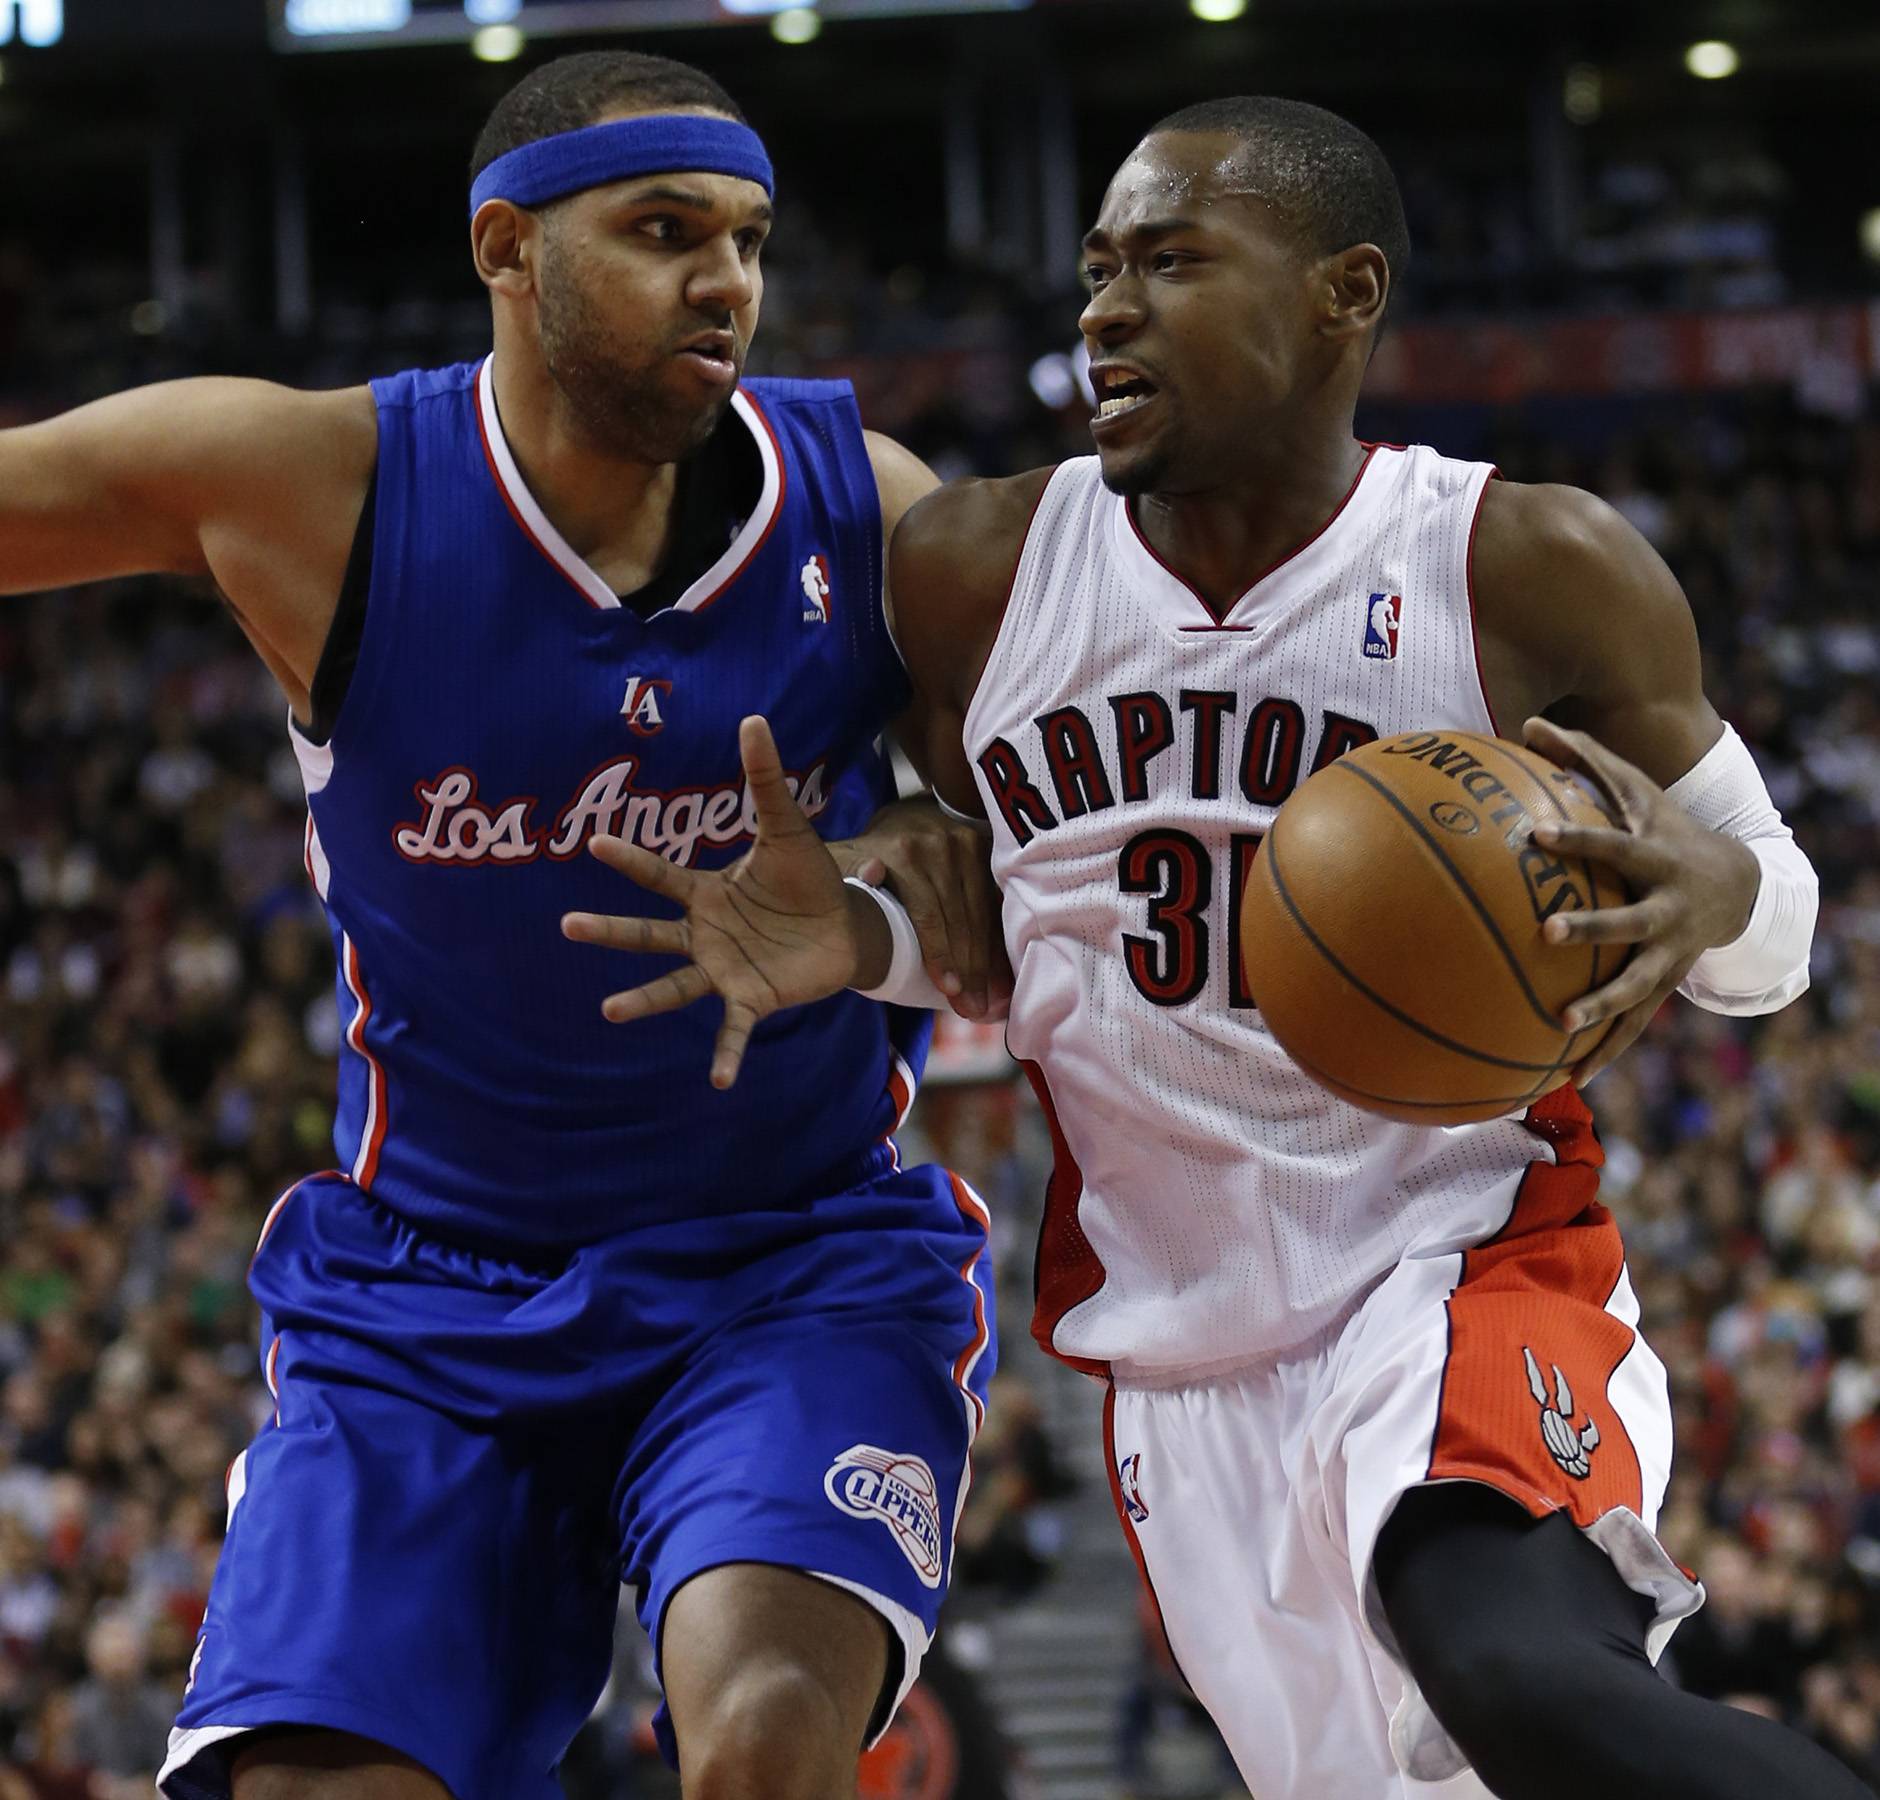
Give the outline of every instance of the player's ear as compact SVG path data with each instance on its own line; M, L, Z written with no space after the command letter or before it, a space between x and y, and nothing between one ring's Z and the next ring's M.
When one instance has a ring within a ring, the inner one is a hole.
M539 220L506 200L494 199L479 208L471 223L471 243L474 263L480 279L491 291L520 296L533 285L540 238Z
M1379 247L1365 242L1329 256L1321 267L1323 279L1321 329L1336 337L1357 336L1371 331L1381 319L1388 295L1390 277L1387 260Z

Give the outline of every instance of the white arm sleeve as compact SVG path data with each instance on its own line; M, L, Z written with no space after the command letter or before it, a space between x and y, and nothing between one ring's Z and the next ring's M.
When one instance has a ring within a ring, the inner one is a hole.
M853 990L872 1000L913 1008L940 1011L950 1010L950 1003L929 977L920 950L917 929L900 900L886 890L852 876L845 878L845 883L869 895L880 908L889 926L893 948L890 968L880 985L874 988Z
M1740 937L1701 955L1678 990L1707 1011L1742 1016L1778 1011L1809 986L1809 960L1818 907L1818 883L1815 871L1777 809L1751 755L1734 729L1726 723L1719 741L1666 792L1700 825L1729 835L1748 846L1761 867L1761 879L1749 922Z

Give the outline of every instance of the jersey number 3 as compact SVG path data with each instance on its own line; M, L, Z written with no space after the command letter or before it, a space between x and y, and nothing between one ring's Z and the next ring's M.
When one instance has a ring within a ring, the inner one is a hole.
M1207 915L1214 888L1213 857L1193 835L1174 829L1148 829L1129 839L1119 855L1118 880L1123 893L1148 896L1145 934L1124 933L1124 962L1133 985L1153 1004L1172 1007L1196 998L1208 982L1210 970L1210 927ZM1227 924L1228 1000L1234 1008L1256 1006L1239 951L1242 895L1262 834L1236 834L1231 838Z

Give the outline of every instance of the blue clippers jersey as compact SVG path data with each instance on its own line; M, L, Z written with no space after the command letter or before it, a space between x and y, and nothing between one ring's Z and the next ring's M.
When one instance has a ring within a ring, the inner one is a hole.
M308 862L335 936L342 1031L335 1147L352 1179L399 1214L478 1244L566 1250L631 1226L700 1213L727 1214L845 1187L891 1166L896 1127L923 1064L930 1020L843 994L760 1026L734 1089L721 1095L706 1079L720 1004L617 1027L600 1018L601 997L676 965L565 942L558 923L566 910L673 913L585 853L590 836L615 832L691 867L726 865L751 841L736 732L742 715L767 715L793 786L825 838L854 835L893 791L879 736L909 690L882 616L880 506L852 393L844 382L749 381L724 428L751 430L764 462L763 499L721 559L671 608L643 621L557 535L527 492L501 435L487 363L375 381L380 437L373 565L360 655L327 748L295 738L309 792Z

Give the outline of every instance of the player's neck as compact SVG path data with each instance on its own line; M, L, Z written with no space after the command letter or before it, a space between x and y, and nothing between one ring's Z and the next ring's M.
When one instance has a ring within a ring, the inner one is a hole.
M1173 494L1147 493L1129 502L1143 535L1161 559L1212 605L1224 611L1260 578L1316 536L1343 505L1365 460L1366 450L1345 431L1310 445L1287 445L1283 456L1265 457L1258 468L1239 468L1210 489Z
M562 537L616 592L631 592L645 585L662 567L672 533L678 465L650 464L625 458L596 445L571 414L554 382L521 359L497 357L493 370L497 413L506 442L530 494Z

